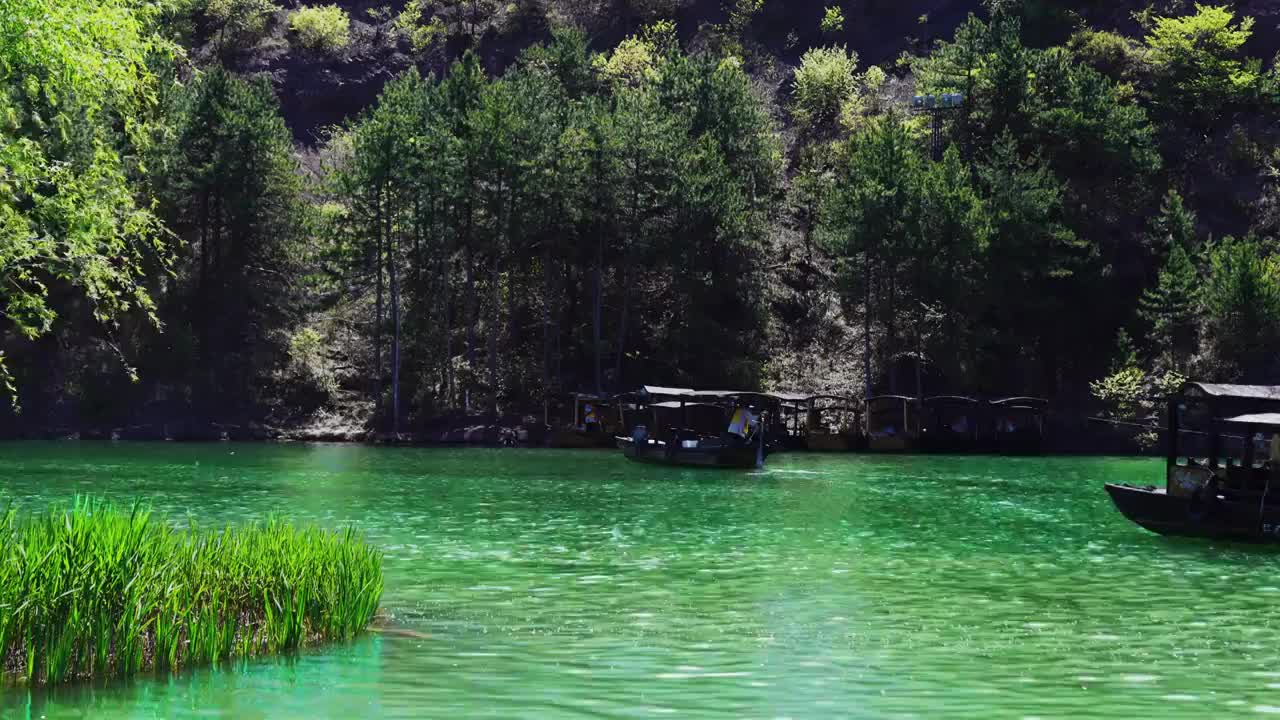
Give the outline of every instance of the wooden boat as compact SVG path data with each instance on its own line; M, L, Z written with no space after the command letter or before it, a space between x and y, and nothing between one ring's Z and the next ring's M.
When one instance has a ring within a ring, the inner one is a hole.
M691 389L647 386L627 400L640 410L636 416L642 416L647 409L654 425L636 423L627 436L616 436L616 444L627 458L637 462L692 467L751 469L762 467L771 450L767 442L768 409L760 405L766 394L741 391L696 391ZM759 419L757 430L746 440L725 431L734 409L740 405L756 407Z
M555 448L606 448L613 447L616 433L616 415L608 397L591 394L576 394L572 396L574 411L572 424L552 432L548 441L549 446Z
M981 429L983 425L984 406L974 398L962 396L935 396L924 399L918 446L926 452L955 453L975 452L980 449Z
M1048 406L1048 401L1040 398L1024 397L1013 397L990 402L990 409L994 424L992 431L996 450L1001 454L1024 455L1035 455L1042 453L1045 427L1045 416Z
M903 452L912 450L916 445L918 434L919 410L917 399L905 396L885 395L867 399L867 446L869 450L880 452Z
M807 450L819 452L842 452L858 449L862 440L861 433L857 430L861 425L861 413L850 398L830 395L818 395L807 398L808 410L805 425L804 442Z
M645 437L639 439L629 438L619 438L618 443L627 459L639 462L678 466L741 469L754 469L761 466L769 453L763 442L763 435L757 432L759 446L732 446L717 438L699 438L691 440L657 440ZM690 442L696 443L692 445L684 444Z
M774 411L769 413L770 424L767 428L766 443L775 451L806 449L806 425L805 420L809 404L809 396L805 394L784 392L773 392L766 395L777 403Z
M1280 411L1280 387L1190 383L1168 402L1165 487L1108 483L1104 486L1118 510L1131 521L1153 532L1169 535L1280 543Z

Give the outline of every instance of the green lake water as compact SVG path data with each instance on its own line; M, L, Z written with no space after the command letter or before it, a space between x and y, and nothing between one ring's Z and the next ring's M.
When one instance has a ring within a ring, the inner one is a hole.
M272 513L333 528L354 524L386 552L385 607L398 626L431 636L374 635L286 660L265 660L124 683L39 690L0 687L0 715L18 717L166 718L469 717L942 717L1015 718L1252 717L1280 710L1280 555L1262 548L1159 538L1128 523L1111 507L1103 481L1159 482L1159 460L775 455L764 473L677 470L632 464L613 452L393 449L352 446L0 444L0 495L29 509L70 502L77 493L146 501L171 518L235 524Z

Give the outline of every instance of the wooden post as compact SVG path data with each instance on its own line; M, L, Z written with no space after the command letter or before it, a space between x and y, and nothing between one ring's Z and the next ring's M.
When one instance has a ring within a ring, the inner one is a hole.
M763 416L757 433L758 437L757 442L756 467L757 470L763 469L764 465L764 437L765 433L764 429L765 425Z

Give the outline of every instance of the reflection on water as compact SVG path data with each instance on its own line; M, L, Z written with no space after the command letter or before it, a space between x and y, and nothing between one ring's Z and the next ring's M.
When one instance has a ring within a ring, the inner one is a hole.
M428 636L378 635L285 660L258 661L157 679L48 691L2 690L0 712L17 717L648 717L658 715L749 717L1234 717L1280 710L1280 646L1277 641L1280 556L1255 548L1161 539L1130 525L1110 507L1102 481L1153 482L1160 464L1147 460L775 456L761 474L684 471L631 464L609 452L455 451L322 446L0 445L0 492L25 508L67 502L79 492L147 501L170 517L231 524L275 513L332 527L355 523L388 554L385 605L396 624Z

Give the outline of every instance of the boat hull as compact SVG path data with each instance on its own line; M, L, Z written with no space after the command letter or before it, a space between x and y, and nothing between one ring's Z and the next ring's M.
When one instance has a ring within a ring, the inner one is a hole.
M997 452L1006 455L1021 455L1028 456L1041 455L1043 451L1043 436L1037 432L1016 432L1012 433L1002 433L997 436L996 443Z
M805 446L807 450L817 452L844 452L852 449L852 443L849 437L844 435L827 433L809 433L805 438Z
M874 452L908 452L914 449L915 443L911 438L900 436L893 436L889 437L869 437L867 441L867 450Z
M669 452L667 445L649 442L638 445L629 438L618 438L617 444L628 459L637 462L672 466L741 469L756 469L758 448L752 447L697 448L672 448ZM767 447L762 455L767 456L768 452Z
M550 436L549 446L553 448L567 449L613 448L615 444L614 435L599 432L557 431Z
M1131 521L1147 530L1164 535L1271 543L1280 543L1280 507L1268 506L1260 513L1257 501L1236 501L1215 497L1211 499L1192 496L1171 495L1162 489L1136 487L1107 483L1106 489L1117 509Z
M955 454L974 453L979 451L979 444L972 434L963 433L956 433L944 431L924 434L918 439L916 447L919 451L927 453Z

